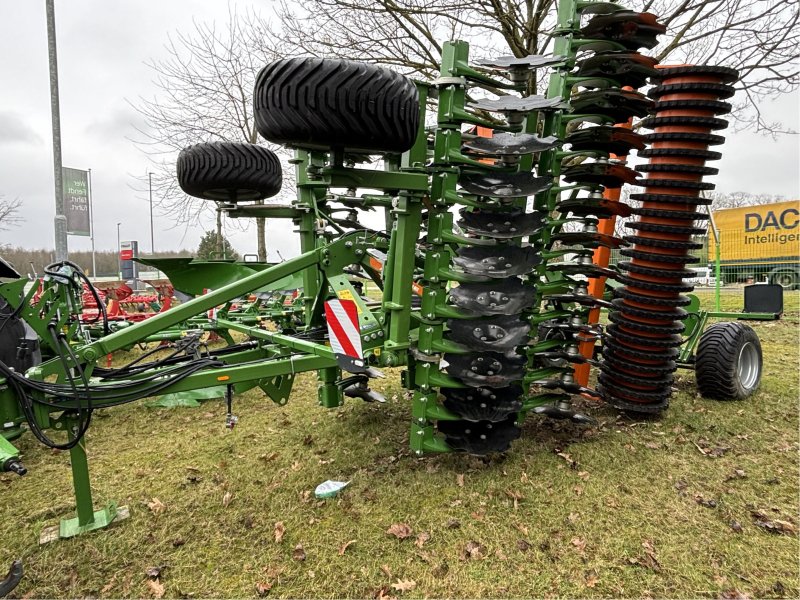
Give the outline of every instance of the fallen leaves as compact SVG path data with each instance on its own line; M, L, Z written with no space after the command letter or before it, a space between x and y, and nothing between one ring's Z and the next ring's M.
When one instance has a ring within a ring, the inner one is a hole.
M716 500L712 499L708 499L700 494L695 494L694 498L696 503L703 507L710 508L716 508L718 504Z
M297 544L292 552L292 556L293 560L298 561L305 561L306 557L306 554L302 545L303 544Z
M464 487L464 474L457 474L456 477L456 483L458 487Z
M518 510L519 502L525 498L521 493L511 489L506 489L505 493L513 502L513 510Z
M415 589L417 585L415 581L408 579L404 580L398 578L396 582L391 585L391 589L402 592L411 591Z
M387 529L386 533L397 538L401 540L411 537L413 534L413 530L408 524L404 523L394 523Z
M339 548L338 553L339 556L343 556L348 548L357 541L354 539L348 541Z
M661 572L661 566L656 556L656 552L653 543L649 540L644 540L641 545L644 551L644 554L637 557L628 559L628 564L635 565L650 569L656 572Z
M167 507L159 498L155 497L152 500L146 503L150 511L157 515L162 513L166 511Z
M222 502L222 507L227 508L230 504L233 498L233 494L230 491L226 491L223 497Z
M457 519L449 519L446 524L445 527L448 529L456 529L460 527L461 525L460 521Z
M165 586L159 581L161 580L148 579L146 583L149 590L153 598L159 599L163 597L165 593Z
M277 521L274 526L274 537L275 543L281 543L283 539L286 530L283 521Z
M272 584L268 582L257 582L255 586L257 595L260 597L264 597L268 595L272 588Z
M585 555L586 542L583 538L575 537L571 539L571 544L576 548L578 552L581 556Z
M758 510L751 510L751 515L754 520L754 524L769 533L787 535L796 535L798 531L797 527L794 523L784 520L770 518L765 512Z
M426 542L430 540L430 534L426 532L421 532L417 537L415 541L416 546L421 549Z
M479 559L485 557L485 547L477 541L468 541L459 558L464 561L474 559Z

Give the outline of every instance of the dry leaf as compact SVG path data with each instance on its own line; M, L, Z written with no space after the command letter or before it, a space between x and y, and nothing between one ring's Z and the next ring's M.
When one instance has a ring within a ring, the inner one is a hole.
M416 539L415 544L418 548L422 548L426 542L431 538L430 534L426 532L421 532Z
M151 512L155 514L160 514L166 510L167 506L156 497L155 497L149 502L146 503Z
M460 527L461 525L460 521L457 519L449 519L445 526L446 528L451 529L455 529Z
M391 585L392 589L403 592L407 591L411 591L415 589L417 585L415 581L411 580L403 580L398 578L396 582Z
M231 502L233 498L233 496L231 492L230 491L226 491L223 497L222 502L223 507L227 508Z
M507 489L505 492L506 495L513 500L513 507L516 511L518 508L519 501L523 500L524 496L519 492L515 491L516 490Z
M577 469L578 463L568 454L556 449L556 455L560 457L565 460L571 469Z
M306 558L306 554L302 545L298 543L293 550L292 554L292 558L296 561L304 561Z
M479 559L483 557L485 549L479 542L475 541L469 541L462 552L460 558L463 560L475 559Z
M165 587L159 580L149 579L146 582L146 583L151 593L154 598L159 599L163 597L165 593Z
M268 595L272 587L272 584L267 582L259 582L255 585L258 596L263 597Z
M585 582L585 586L589 588L594 588L599 582L599 578L595 575L593 574L588 576Z
M413 532L412 528L408 525L404 523L394 523L387 529L386 533L395 537L401 540L405 539L412 536Z
M343 556L346 551L350 546L356 542L356 540L349 540L344 544L340 547L338 552L339 556Z
M162 565L160 566L150 567L146 569L145 573L148 577L152 579L156 579L160 577L162 572L166 565Z
M281 543L283 539L286 530L283 521L275 522L274 529L274 539L276 543Z
M571 541L572 545L578 550L581 555L583 555L585 551L586 543L584 539L578 537L574 537Z
M502 561L508 560L507 556L502 549L499 548L495 550L495 554L498 559Z
M393 576L390 567L386 564L382 565L381 564L380 570L381 570L383 574L390 578Z
M456 482L459 487L464 487L464 474L457 474L456 477Z
M517 547L521 552L525 552L527 551L531 548L531 544L526 540L520 538L517 542Z

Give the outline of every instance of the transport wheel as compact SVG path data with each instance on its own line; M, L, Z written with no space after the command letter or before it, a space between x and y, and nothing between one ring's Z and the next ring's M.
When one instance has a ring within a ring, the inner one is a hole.
M245 143L213 142L193 145L181 151L177 161L177 176L180 187L186 194L203 199L231 202L261 200L275 195L280 191L282 182L282 172L280 162L276 155L268 149L258 145Z
M799 280L797 272L792 270L784 270L775 272L770 275L770 283L780 285L785 288L792 290L798 287Z
M294 58L276 61L263 68L259 74L254 88L254 116L259 133L268 141L292 146L323 149L334 148L367 152L403 152L412 146L418 133L419 115L419 101L416 86L406 77L379 66L339 59Z
M696 360L696 380L699 391L704 397L720 400L733 400L744 399L756 390L761 380L763 362L761 345L757 335L753 329L747 325L736 322L725 322L712 325L705 330L699 341Z

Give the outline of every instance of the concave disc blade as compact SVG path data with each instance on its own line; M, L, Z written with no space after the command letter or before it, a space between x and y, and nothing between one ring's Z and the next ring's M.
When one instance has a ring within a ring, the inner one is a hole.
M506 245L489 247L485 246L464 247L457 249L457 254L452 260L453 264L469 274L486 276L496 278L501 278L525 274L529 272L541 262L541 258L535 248Z
M524 97L506 95L501 96L496 99L483 99L470 103L469 107L494 112L528 112L536 110L540 110L564 108L570 105L560 98L548 99L542 96L535 96L535 95Z
M518 156L541 152L558 146L563 143L555 136L541 138L535 135L525 133L515 134L503 132L495 134L491 137L477 137L463 143L464 147L477 153L499 156Z
M503 212L486 210L470 210L462 209L461 218L458 222L459 226L471 233L499 239L507 239L530 235L540 230L543 224L542 216L538 213L524 213L520 210Z
M564 232L553 236L552 240L561 242L565 245L579 244L595 246L602 246L615 249L628 245L623 239L609 235L597 232Z
M471 320L453 319L448 320L449 331L444 335L448 339L463 344L473 349L483 349L503 352L527 343L529 339L528 334L531 328L529 323L520 319L518 315L509 316L501 315L492 317Z
M500 422L522 409L522 388L518 386L511 386L503 388L482 387L462 389L444 388L440 390L445 397L444 405L447 409L468 421L481 421Z
M467 174L460 176L458 183L466 193L483 196L510 198L530 196L549 189L553 184L553 179L549 177L537 177L531 172L523 172L519 173Z
M444 360L448 363L445 370L450 375L473 387L489 386L494 387L504 387L522 379L527 361L524 356L515 354L509 355L491 351L483 352L457 355L448 353L444 355Z
M536 291L534 287L523 284L520 279L514 277L492 283L462 284L450 290L450 300L455 306L472 312L477 315L514 315L531 306L536 296Z
M508 450L512 441L521 436L521 430L515 423L514 416L507 420L496 423L485 421L478 422L462 421L439 421L437 425L439 431L445 435L445 439L450 447L456 450L478 455L483 455L495 452L503 452Z

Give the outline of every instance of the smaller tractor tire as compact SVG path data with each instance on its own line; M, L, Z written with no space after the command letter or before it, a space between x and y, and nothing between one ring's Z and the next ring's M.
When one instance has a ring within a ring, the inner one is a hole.
M797 289L800 285L800 274L797 270L791 269L782 269L771 272L769 276L769 283L780 285L789 290Z
M261 200L275 195L280 191L282 183L282 171L279 159L272 151L261 146L246 143L212 142L193 145L182 150L177 161L177 177L181 189L190 196L221 202L232 202Z
M254 91L254 116L258 132L269 141L296 147L326 150L330 148L366 153L401 152L408 150L415 142L419 125L419 99L416 86L406 77L383 67L349 60L309 58L291 58L273 62L262 69L258 76Z
M763 367L762 349L758 336L750 326L737 322L724 322L711 325L703 333L699 341L695 364L697 387L703 397L719 400L738 400L746 398L758 388L761 378Z

